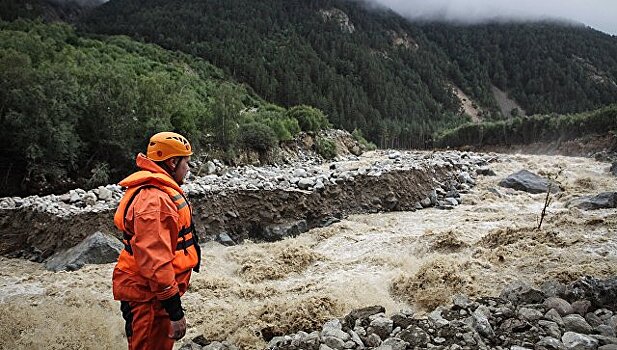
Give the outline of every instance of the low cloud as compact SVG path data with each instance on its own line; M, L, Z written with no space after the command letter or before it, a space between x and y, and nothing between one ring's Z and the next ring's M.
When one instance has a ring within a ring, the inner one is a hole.
M413 20L436 20L463 23L480 23L495 20L537 20L548 19L567 20L584 24L613 35L617 34L617 0L522 0L516 1L494 0L368 0L368 2L382 5L392 9L400 14Z

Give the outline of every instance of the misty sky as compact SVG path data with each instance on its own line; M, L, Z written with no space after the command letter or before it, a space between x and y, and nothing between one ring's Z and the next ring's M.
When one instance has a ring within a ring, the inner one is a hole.
M534 19L555 18L572 20L583 23L596 29L617 36L617 0L521 0L515 1L509 0L366 0L384 5L407 17L414 19L442 19L474 23L493 18L526 19Z

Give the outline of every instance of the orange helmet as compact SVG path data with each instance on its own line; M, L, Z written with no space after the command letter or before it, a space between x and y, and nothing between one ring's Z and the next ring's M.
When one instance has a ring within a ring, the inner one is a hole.
M181 135L173 132L161 132L152 136L148 145L147 152L147 157L155 161L162 161L172 157L181 156L189 156L193 154L191 146L187 139Z

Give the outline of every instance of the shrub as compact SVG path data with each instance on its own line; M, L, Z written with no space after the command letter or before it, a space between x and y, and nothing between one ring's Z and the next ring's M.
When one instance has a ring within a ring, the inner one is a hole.
M309 106L303 105L299 105L301 106L296 106L288 110L287 115L289 117L296 119L302 131L308 132L309 131L317 131L328 128L331 126L326 117L321 110Z
M337 154L336 150L336 146L334 142L330 140L323 138L317 138L316 142L315 144L317 153L321 156L326 159L330 159L334 158Z
M256 122L251 122L240 126L239 133L239 140L242 146L247 149L252 149L261 153L269 152L277 143L277 137L274 131L267 125Z
M356 128L352 133L352 137L361 145L367 150L375 150L377 147L374 143L367 141L364 137L361 130Z

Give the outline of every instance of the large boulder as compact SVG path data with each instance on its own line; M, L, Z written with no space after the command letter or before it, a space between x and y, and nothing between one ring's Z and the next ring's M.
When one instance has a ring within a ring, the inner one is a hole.
M499 182L499 186L532 193L544 193L548 192L550 183L551 193L555 193L560 191L559 185L553 182L549 182L549 180L526 170L521 170L510 175L506 178Z
M600 280L593 277L586 276L568 285L565 293L564 299L573 301L580 300L588 300L595 309L600 308L617 309L617 277L613 277L605 280Z
M304 220L299 220L281 224L270 225L262 228L256 227L254 228L249 236L257 240L271 242L282 240L283 238L290 237L294 237L300 234L308 231L308 223Z
M521 281L515 281L506 286L502 291L499 297L510 302L515 305L542 303L547 296L541 291L533 288Z
M587 196L574 199L570 201L568 205L584 210L591 210L607 208L613 208L617 207L617 192L604 192L594 196Z
M77 270L88 264L101 264L115 262L124 246L118 239L110 235L98 231L84 239L81 243L65 251L57 253L44 264L47 269L55 272L60 271L72 271Z
M353 329L357 320L364 320L366 324L364 325L367 326L369 325L368 319L370 316L382 313L385 313L385 307L377 305L376 306L372 306L359 309L352 310L349 314L345 316L344 321L346 328Z

